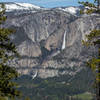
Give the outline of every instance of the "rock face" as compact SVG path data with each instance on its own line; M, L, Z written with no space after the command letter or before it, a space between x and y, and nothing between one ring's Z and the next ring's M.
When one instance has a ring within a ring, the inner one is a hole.
M67 12L60 9L55 8L53 9L45 9L39 10L33 13L34 12L25 12L18 14L14 14L17 12L7 12L8 18L7 22L5 23L5 27L11 27L16 30L16 33L11 36L11 40L16 44L18 51L21 56L22 57L18 60L19 59L14 59L13 64L21 74L28 74L32 75L36 74L39 77L44 78L57 76L62 75L72 75L70 76L77 74L79 71L83 69L85 65L85 61L86 61L93 56L94 52L96 52L93 47L89 48L85 47L81 44L82 39L85 39L85 35L89 33L92 29L97 28L95 29L99 28L100 30L100 15L94 15L96 14L90 15L80 15L82 16L73 15Z

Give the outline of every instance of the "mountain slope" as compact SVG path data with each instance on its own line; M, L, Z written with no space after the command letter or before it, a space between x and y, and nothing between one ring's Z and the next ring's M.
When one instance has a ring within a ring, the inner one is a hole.
M11 36L12 41L16 44L19 54L20 52L21 57L18 61L18 59L14 59L13 64L21 74L28 74L33 76L33 78L35 74L35 78L38 77L44 78L58 76L63 75L67 75L74 76L84 68L86 67L85 62L92 57L94 53L92 52L96 52L93 48L89 49L83 46L81 42L84 38L86 34L87 34L93 29L100 28L100 15L90 15L76 16L68 12L60 10L56 8L52 8L54 9L40 9L36 12L35 13L31 12L32 10L30 12L22 13L16 12L18 11L13 12L9 12L7 13L8 17L7 21L4 26L13 28L17 31L16 32L15 34Z

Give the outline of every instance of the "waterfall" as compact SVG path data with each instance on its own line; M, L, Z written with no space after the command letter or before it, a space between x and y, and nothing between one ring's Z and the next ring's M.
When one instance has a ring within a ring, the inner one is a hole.
M62 48L62 50L64 50L66 46L66 31L65 31L63 39Z
M36 75L32 75L32 79L34 79L37 75L37 70L35 74Z

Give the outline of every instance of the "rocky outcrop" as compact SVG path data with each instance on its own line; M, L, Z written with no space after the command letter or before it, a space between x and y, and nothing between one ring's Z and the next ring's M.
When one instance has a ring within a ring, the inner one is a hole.
M100 15L94 15L96 14L88 15L76 16L56 8L55 9L45 10L41 10L34 13L30 12L31 13L24 13L16 14L15 16L15 13L9 14L10 12L7 13L8 15L8 19L6 23L5 22L5 27L11 27L15 29L16 33L11 36L11 40L16 44L18 51L21 56L22 57L18 60L19 59L14 59L14 61L12 62L17 69L21 74L28 74L33 75L37 72L36 76L44 78L51 77L68 74L69 75L74 75L78 73L85 66L85 62L93 56L93 52L96 52L93 47L89 48L85 47L81 44L82 39L85 39L85 35L89 33L92 29L96 28L100 28Z

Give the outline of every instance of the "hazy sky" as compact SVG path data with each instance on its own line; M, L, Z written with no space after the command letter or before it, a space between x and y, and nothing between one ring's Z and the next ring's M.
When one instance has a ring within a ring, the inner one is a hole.
M56 7L61 6L75 6L79 5L78 2L78 0L0 0L0 2L23 2L35 4L39 6L45 7L48 8ZM94 0L82 0L84 1L92 1ZM81 0L79 0L81 1L83 1Z

